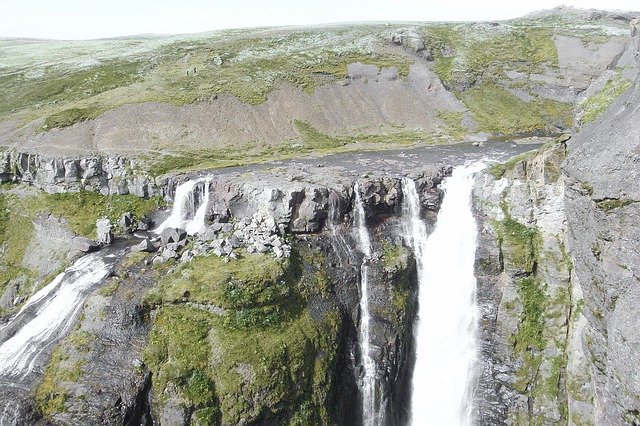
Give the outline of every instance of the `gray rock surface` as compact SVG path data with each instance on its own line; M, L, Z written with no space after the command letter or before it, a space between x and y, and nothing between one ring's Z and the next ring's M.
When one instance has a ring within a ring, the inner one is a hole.
M113 233L112 231L113 227L109 219L105 218L99 219L96 223L96 227L97 241L101 244L105 245L109 245L113 243L114 239Z
M583 313L585 318L573 345L575 356L573 366L576 371L582 370L582 377L591 385L584 387L578 386L569 406L577 418L585 417L598 424L636 424L640 423L639 352L640 319L637 314L637 305L640 298L639 276L640 257L637 243L640 237L640 189L637 183L640 176L640 87L637 83L601 117L569 141L569 155L565 164L567 179L566 204L569 229L569 244L575 268L574 284L584 301ZM640 50L637 21L631 27L637 54Z

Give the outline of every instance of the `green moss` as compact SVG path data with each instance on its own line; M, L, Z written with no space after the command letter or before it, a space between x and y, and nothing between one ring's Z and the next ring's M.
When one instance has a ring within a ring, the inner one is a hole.
M554 132L558 128L567 128L571 126L573 121L572 105L541 98L530 102L526 102L504 89L493 83L483 83L459 94L459 96L472 113L478 124L480 131L502 134L518 134L536 132Z
M596 204L598 208L607 212L611 211L615 209L626 207L626 206L640 202L640 201L631 199L626 199L623 198L619 199L607 199L599 201Z
M518 163L525 161L533 157L538 151L532 151L530 152L526 152L515 156L503 163L496 163L489 166L488 171L495 179L501 179L505 173L513 171Z
M581 191L582 191L588 195L591 196L594 194L594 188L590 183L586 182L580 182L580 187Z
M144 297L145 303L154 304L182 302L186 301L211 304L226 310L224 317L225 324L232 328L269 327L282 322L287 316L296 312L300 305L300 296L295 286L299 275L294 260L281 261L268 254L246 255L232 262L225 262L223 258L213 255L196 257L191 263L180 265L174 273L163 278L157 286Z
M543 284L540 280L532 278L525 278L518 281L518 291L522 301L523 310L520 323L517 334L514 338L515 342L514 347L516 353L521 353L532 349L541 350L545 348L544 327L544 315L546 307L547 298Z
M388 241L383 241L383 251L381 259L383 268L385 271L390 273L402 271L408 267L408 263L411 252L407 247L399 244L394 244Z
M631 86L632 82L623 78L621 72L618 72L614 78L609 80L602 90L595 95L588 98L578 106L581 110L581 121L584 123L589 123L594 121L619 97Z
M518 281L518 292L523 307L517 332L511 338L515 356L522 356L522 363L516 374L515 389L521 393L530 393L538 375L538 371L544 359L542 351L544 350L546 343L544 332L545 326L545 312L547 299L543 283L539 279L531 278L525 278Z
M50 359L46 367L43 377L36 390L35 397L36 403L40 412L45 418L49 418L58 413L62 413L66 411L66 402L69 396L67 391L63 384L66 382L76 382L81 376L85 361L79 360L70 365L68 364L69 356L62 346L57 346L52 352Z
M71 108L53 114L47 117L41 130L49 130L53 128L61 128L71 126L74 124L96 118L100 113L99 109L91 108Z
M505 218L501 221L497 222L495 226L498 233L499 242L506 261L513 267L527 273L534 272L537 261L537 252L540 238L539 231L535 228L525 226L510 216L506 203L504 200L501 205Z
M304 424L329 423L329 405L339 341L337 336L341 321L337 311L330 311L321 318L312 317L303 303L313 295L321 295L324 289L316 287L318 268L325 261L316 249L294 247L292 257L284 262L265 254L244 255L239 259L226 262L216 257L198 257L163 278L157 287L145 297L145 302L156 306L157 311L145 353L145 363L152 369L154 393L161 396L170 383L176 386L197 414L224 424L237 424L241 418L298 422ZM264 321L270 312L280 312L278 321ZM256 317L245 322L254 313Z

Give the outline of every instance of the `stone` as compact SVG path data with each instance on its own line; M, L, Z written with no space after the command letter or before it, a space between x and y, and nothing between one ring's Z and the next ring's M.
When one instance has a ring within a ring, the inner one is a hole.
M97 250L101 245L97 242L88 238L82 237L76 237L73 241L74 247L78 250L86 253L91 252Z
M186 240L187 235L186 231L181 229L175 228L166 228L161 232L160 236L163 246L165 246L169 243L177 243Z
M99 219L96 223L97 242L104 245L109 245L113 243L114 239L112 231L112 225L109 219L105 218Z
M147 231L153 228L154 224L153 220L145 216L141 217L137 224L137 230L142 231Z
M131 212L127 212L118 220L118 225L124 232L131 233L136 229L134 216Z
M235 235L231 235L226 241L227 245L228 245L233 248L237 248L241 246L241 240Z
M152 242L150 238L146 238L137 245L136 244L135 249L136 251L147 252L154 252L158 250L158 247Z
M162 252L161 254L163 261L169 260L170 259L175 258L178 256L177 253L169 248L165 248Z

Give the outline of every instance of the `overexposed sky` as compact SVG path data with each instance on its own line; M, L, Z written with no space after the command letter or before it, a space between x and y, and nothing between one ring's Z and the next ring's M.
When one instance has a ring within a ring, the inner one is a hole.
M429 21L494 20L518 17L535 10L551 8L562 4L585 8L640 10L640 2L636 0L538 0L534 1L500 0L324 0L317 1L299 0L72 0L0 0L0 37L23 37L69 39L87 39L151 33L170 34L200 32L218 29L264 26L301 25L341 22L372 21Z

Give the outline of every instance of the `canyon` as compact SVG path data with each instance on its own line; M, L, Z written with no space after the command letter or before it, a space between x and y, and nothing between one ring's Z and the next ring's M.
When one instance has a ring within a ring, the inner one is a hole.
M635 313L639 298L638 191L640 128L640 40L638 14L558 8L509 22L424 26L392 24L301 33L299 29L257 30L248 48L243 33L215 35L213 41L170 39L170 65L161 61L105 91L62 92L35 103L7 89L13 110L0 110L0 273L0 424L466 424L640 424L640 321ZM242 67L254 86L246 90L234 85L235 69L247 59L277 61L283 45L309 52L309 45L337 48L342 36L367 53L346 50L324 62L296 67L300 81L280 73L281 86L263 86L275 79ZM205 79L183 83L182 95L209 91L192 102L176 102L174 88L157 73L187 66L224 77L229 86L209 86ZM72 109L86 109L94 102L100 113L69 122L55 121ZM29 86L29 71L8 68L3 84ZM106 64L120 41L106 41L95 50ZM146 84L170 98L147 99ZM27 41L14 46L28 63ZM121 97L129 87L130 103Z

